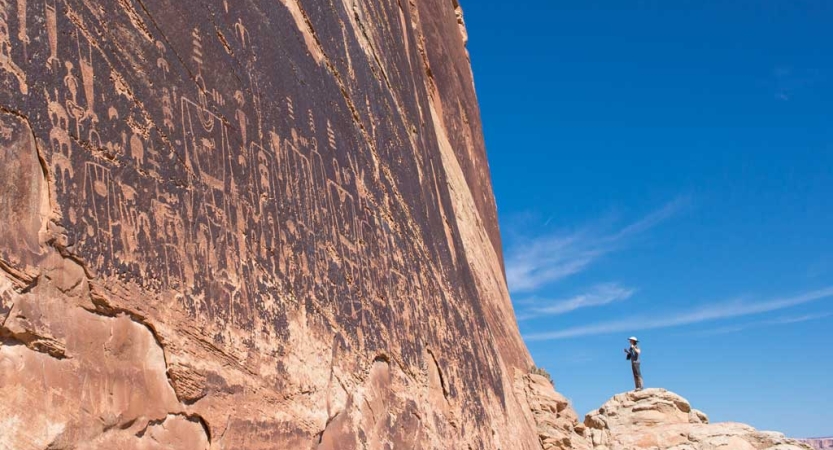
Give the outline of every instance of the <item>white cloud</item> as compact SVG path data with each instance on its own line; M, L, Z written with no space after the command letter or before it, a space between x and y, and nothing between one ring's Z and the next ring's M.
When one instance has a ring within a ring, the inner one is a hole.
M606 251L601 248L594 248L595 244L581 233L568 236L547 236L534 239L523 244L509 249L506 266L507 277L510 288L513 292L526 292L534 290L541 286L567 277L582 271Z
M647 231L673 216L686 206L691 200L687 197L678 197L661 208L651 213L640 220L626 227L611 238L616 241Z
M715 304L692 310L661 317L635 317L624 320L603 322L591 325L568 328L554 331L530 334L523 337L529 341L538 341L566 339L584 336L598 335L622 332L633 332L643 330L667 328L753 315L776 311L793 307L812 302L833 297L833 286L823 289L806 293L792 297L753 303L746 301L732 301Z
M518 315L518 320L525 320L538 317L565 314L583 308L603 306L619 301L627 300L635 293L634 289L624 287L616 283L607 283L594 286L588 292L577 295L570 298L551 301L531 299L524 299L521 304L532 304L534 306L524 310Z
M693 333L700 336L710 336L734 333L754 328L758 328L770 326L784 325L788 325L806 322L816 320L833 316L833 313L822 313L810 314L799 316L790 316L780 317L775 319L744 324L731 326L727 326L704 330Z
M819 313L815 314L810 314L799 316L782 317L770 321L764 322L764 324L771 325L783 325L801 323L820 319L829 317L833 315L833 313Z
M506 264L507 279L510 289L513 293L531 292L541 287L558 281L583 271L603 256L620 248L626 240L651 229L680 211L688 202L688 198L680 197L641 219L611 234L596 234L587 229L569 234L560 234L540 236L529 239L522 239L520 243L507 249Z
M715 328L707 330L699 331L691 334L698 336L704 336L702 337L720 335L736 333L742 331L746 330L754 326L754 324L747 324L745 325L727 326Z

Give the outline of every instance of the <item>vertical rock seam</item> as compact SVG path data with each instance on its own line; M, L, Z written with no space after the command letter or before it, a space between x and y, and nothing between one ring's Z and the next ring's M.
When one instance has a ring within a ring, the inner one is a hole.
M533 363L518 331L505 280L497 216L468 54L462 8L456 0L193 0L0 0L0 390L0 449L389 449L539 449L554 442L564 446L584 431L565 401L526 373Z

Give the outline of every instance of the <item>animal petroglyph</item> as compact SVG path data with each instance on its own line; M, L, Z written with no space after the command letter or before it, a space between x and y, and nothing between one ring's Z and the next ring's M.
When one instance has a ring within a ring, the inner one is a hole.
M176 435L175 424L206 429L211 448L309 448L322 443L330 412L352 410L332 423L350 423L360 405L373 404L379 427L360 424L354 448L388 442L397 448L509 448L490 432L513 421L500 405L516 402L505 390L513 369L530 365L519 337L499 320L512 315L480 299L506 300L502 274L482 270L500 266L499 261L482 262L463 245L445 167L433 135L415 131L446 125L423 116L444 86L472 85L452 78L442 85L440 63L428 83L422 61L435 48L452 51L459 38L447 42L414 37L420 24L416 8L450 9L446 2L431 6L387 0L357 10L346 2L330 2L320 8L305 0L266 3L205 0L203 7L165 0L0 0L0 106L23 117L0 123L0 147L13 141L29 144L34 179L48 188L29 232L29 247L52 253L65 264L77 264L78 280L52 274L46 264L21 267L0 248L0 290L5 276L32 272L30 279L15 280L15 286L26 286L41 273L41 289L60 281L59 295L80 294L60 304L82 303L84 311L132 321L158 338L160 357L179 397L131 423L120 423L124 410L145 399L112 397L121 387L88 384L95 363L80 368L80 409L105 404L100 423L76 423L55 399L49 412L42 398L32 404L33 413L69 430L39 447L72 447L103 432L135 439ZM427 345L460 364L448 377L450 403L466 421L464 426L420 403ZM119 336L62 336L61 327L49 341L79 362L68 348L102 342L85 350L119 357ZM399 383L395 391L369 386L386 398L364 400L362 391L368 365L381 374L373 383ZM469 229L498 226L464 204ZM0 377L8 359L31 348L0 343ZM136 386L140 371L119 373L118 382ZM466 91L458 108L476 108L474 93ZM13 310L13 295L0 294L3 314ZM30 123L33 139L21 138L17 122ZM402 39L422 43L421 52L408 52ZM30 361L24 375L33 379L41 376ZM461 155L485 165L481 151ZM383 436L401 427L408 438ZM515 436L526 436L525 425L514 425ZM3 439L0 447L29 448ZM455 190L464 193L469 186L458 178ZM476 122L476 110L457 114ZM141 351L123 360L142 363ZM470 73L454 66L453 75ZM489 197L486 190L471 197Z

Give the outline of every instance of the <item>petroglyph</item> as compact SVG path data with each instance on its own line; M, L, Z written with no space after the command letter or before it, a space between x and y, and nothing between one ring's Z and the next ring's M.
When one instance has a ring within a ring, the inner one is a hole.
M482 300L481 286L500 285L503 278L482 270L501 265L495 253L473 253L461 242L459 226L497 228L489 218L476 222L458 222L446 174L448 148L442 156L435 139L417 128L447 127L439 117L421 117L431 107L422 55L408 50L418 18L414 6L386 0L377 5L315 4L306 0L284 0L268 4L206 0L201 6L165 0L0 0L0 86L0 106L29 120L50 203L44 225L29 233L28 247L44 246L80 264L92 310L111 315L125 314L143 322L163 341L166 359L195 372L177 372L177 381L200 380L184 411L163 411L204 417L212 448L311 448L328 421L331 380L345 409L349 402L363 402L364 374L387 357L384 379L397 377L399 390L374 405L411 418L409 442L419 448L509 447L490 432L493 427L514 429L513 444L530 430L510 417L521 417L505 387L514 367L529 368L529 359L518 335L495 335L493 327L512 317ZM466 432L433 413L420 384L426 376L425 349L428 345L460 364L446 375L450 404L466 417ZM480 142L468 135L462 157L486 165ZM0 123L0 146L18 138L16 128L8 121ZM72 447L87 436L80 432L55 441L54 448ZM14 301L2 281L9 268L0 278L3 311ZM101 397L108 387L82 385L84 395ZM458 108L476 108L473 92L467 93ZM419 8L447 8L446 17L455 18L447 2ZM507 294L498 286L487 294L501 299ZM382 422L385 413L376 410L366 418ZM14 265L0 253L0 269ZM476 110L458 114L476 122ZM365 431L377 426L363 422L355 426ZM375 432L392 434L389 423ZM364 19L365 36L354 21Z
M47 60L47 67L51 70L57 70L60 63L58 56L57 15L56 4L46 0L45 5L45 15L48 38L50 54L49 58ZM52 1L57 2L57 0Z
M236 35L240 43L244 48L250 45L249 33L247 29L243 23L242 18L241 18L235 23L234 28L236 32Z
M95 96L94 88L95 78L92 62L92 45L88 43L88 49L82 50L80 45L80 41L77 41L79 46L79 65L81 73L86 103L86 108L84 118L88 118L94 122L98 122L98 118L94 110Z
M157 59L156 67L160 69L166 74L170 71L170 66L164 55L166 54L167 50L164 44L160 41L156 41L156 47L159 51L160 56Z
M9 25L9 19L11 7L8 0L0 0L0 69L12 74L18 81L20 92L25 95L28 94L27 74L12 60L12 46L11 35ZM22 39L24 43L28 42L28 36L25 35L25 12L21 13L22 21L24 25ZM25 9L25 1L18 1L18 7L22 2Z
M27 0L17 0L18 33L18 37L19 41L23 44L24 48L24 55L27 55L26 48L30 42L27 30Z

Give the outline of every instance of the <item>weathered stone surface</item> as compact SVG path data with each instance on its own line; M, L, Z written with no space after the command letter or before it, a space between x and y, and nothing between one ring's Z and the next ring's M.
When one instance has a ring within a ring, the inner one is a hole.
M75 449L461 449L720 448L792 449L793 442L739 425L705 425L709 419L673 395L622 398L628 405L595 413L583 423L545 378L527 373L533 363L517 329L505 280L499 231L468 54L462 9L456 0L193 0L0 0L0 450Z
M634 450L641 449L664 450L711 450L722 449L745 450L805 450L810 448L779 433L757 431L748 425L733 423L723 423L709 424L706 414L692 408L687 399L663 389L647 389L639 392L630 392L616 395L600 408L588 414L585 419L587 434L594 450Z
M506 287L496 212L467 52L463 12L456 0L321 1L317 0L0 0L0 390L0 449L124 448L243 449L306 448L474 448L539 449L540 445L526 393L532 381L524 376L532 362L519 334ZM540 400L535 408L556 408L552 429L574 432L558 421L570 413L555 396L554 405Z
M516 379L516 392L532 415L532 419L537 427L537 432L543 450L565 450L569 449L586 450L591 449L585 435L586 429L585 425L578 422L578 418L567 399L555 391L549 380L541 375L529 374Z
M816 450L822 450L833 449L833 438L814 438L810 439L801 439L801 441L809 445Z

